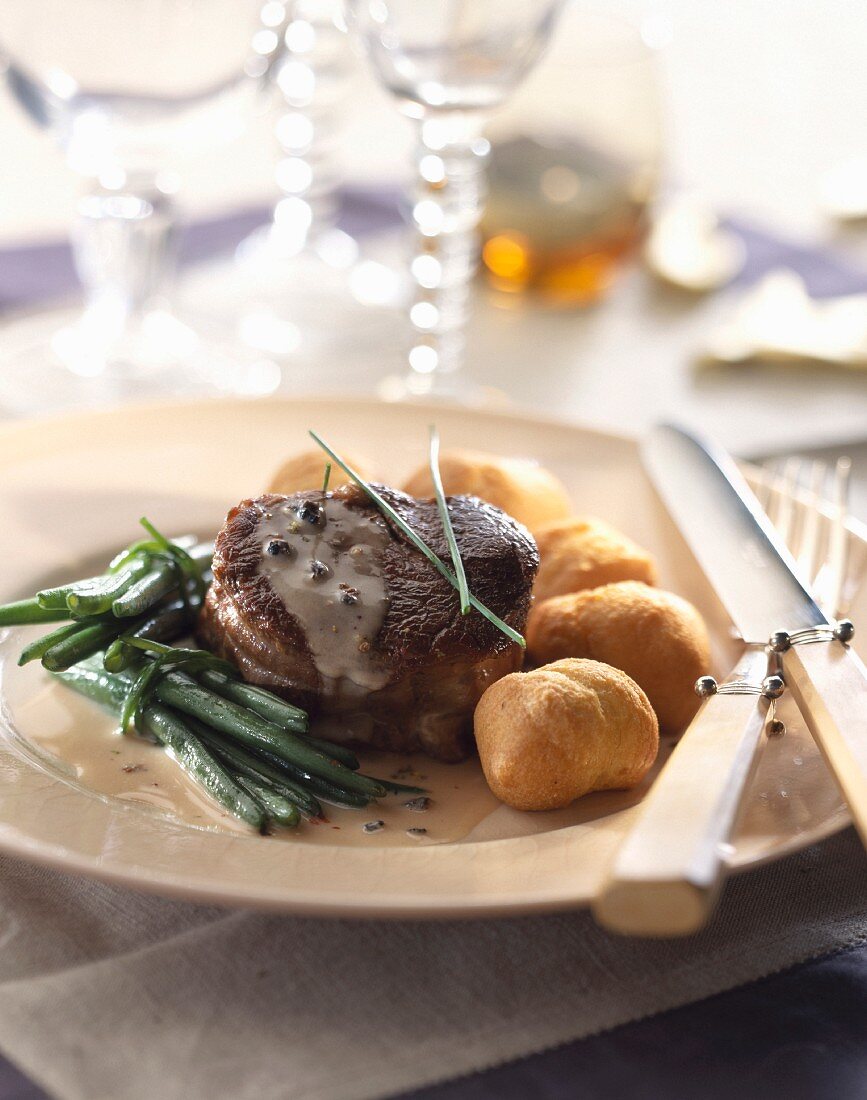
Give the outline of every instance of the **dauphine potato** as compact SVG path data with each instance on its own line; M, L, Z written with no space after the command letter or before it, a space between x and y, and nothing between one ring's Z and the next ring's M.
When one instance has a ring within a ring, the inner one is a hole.
M699 612L686 599L639 582L625 581L556 597L534 604L527 627L527 648L532 660L542 663L573 657L602 661L626 672L647 694L664 731L679 732L695 714L699 702L693 690L696 679L709 672L710 654L707 629Z
M627 789L638 784L656 759L659 738L657 720L647 696L624 672L594 660L565 659L526 673L511 673L488 688L475 709L474 728L482 767L492 792L505 803L519 810L547 810L566 806L577 798L594 790Z
M565 519L545 525L534 532L541 560L534 591L537 600L546 600L552 597L617 581L634 580L651 585L657 582L656 562L651 555L618 530L602 520L584 516Z
M473 450L454 449L441 452L439 465L445 493L449 495L474 495L498 507L528 528L533 534L540 525L570 515L571 505L564 486L548 470L531 460L504 457ZM403 486L404 491L415 497L430 497L435 492L428 467L424 466L415 471Z
M297 454L287 459L274 474L268 488L270 492L286 494L307 490L322 488L326 465L330 460L320 448L314 448ZM342 459L368 481L374 476L370 473L371 464L364 458L341 454ZM329 484L333 487L345 484L350 480L342 469L333 465Z

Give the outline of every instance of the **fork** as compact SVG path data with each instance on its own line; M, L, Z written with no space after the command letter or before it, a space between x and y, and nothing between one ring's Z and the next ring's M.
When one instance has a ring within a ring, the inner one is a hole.
M777 730L767 719L772 695L783 687L764 678L781 670L764 647L749 646L723 685L704 677L696 687L713 688L640 807L636 821L620 846L594 904L595 917L603 926L625 934L665 936L690 934L702 927L713 912L725 871L725 856L746 788L768 734ZM850 460L840 458L832 473L824 463L788 458L757 472L756 494L791 551L823 611L833 619L841 612L846 578L848 545L846 525Z
M765 467L760 471L761 479L755 488L757 498L796 560L802 577L812 580L812 592L817 603L830 618L837 618L844 612L843 597L848 561L847 519L851 462L847 456L839 458L832 472L825 462L804 460L794 456ZM823 517L827 525L825 560L820 559ZM798 503L802 505L800 519L797 514ZM806 487L806 498L802 493L802 487Z

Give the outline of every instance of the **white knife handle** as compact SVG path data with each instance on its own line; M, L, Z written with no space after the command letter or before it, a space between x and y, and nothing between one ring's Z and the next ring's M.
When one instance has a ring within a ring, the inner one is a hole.
M783 656L784 675L788 687L799 706L803 717L844 795L854 822L863 841L867 846L867 669L854 652L837 640L793 645Z
M703 926L713 909L723 872L722 846L731 836L743 791L756 764L769 704L765 697L743 694L717 694L706 700L642 803L638 818L616 855L594 904L594 914L600 923L611 930L629 935L660 936L688 935ZM766 673L766 655L754 654L744 677L758 683Z

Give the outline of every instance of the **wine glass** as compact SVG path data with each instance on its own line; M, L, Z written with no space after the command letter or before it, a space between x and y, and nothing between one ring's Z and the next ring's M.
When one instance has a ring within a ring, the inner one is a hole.
M22 320L6 327L0 359L0 403L14 411L98 403L165 392L212 390L259 392L273 389L280 376L274 364L249 352L214 320L189 323L169 307L167 294L177 239L174 196L180 159L239 134L282 48L281 22L288 18L282 4L257 0L182 0L138 0L132 5L104 0L14 0L5 5L0 35L0 73L13 97L36 125L52 134L87 185L72 236L75 264L85 292L85 310Z
M240 312L239 334L252 345L295 365L350 354L362 343L375 344L394 337L395 313L406 282L393 270L370 255L370 239L364 245L339 226L339 149L341 130L357 61L347 39L342 0L294 0L284 34L285 50L271 74L283 104L273 129L280 156L273 175L281 194L270 219L241 242L236 253L237 266L226 269L220 284Z
M419 241L411 263L415 295L409 313L412 336L407 358L409 369L401 384L408 394L422 394L445 389L441 378L462 366L465 327L472 279L478 264L478 228L485 199L485 162L490 146L482 131L492 112L503 103L538 58L551 35L562 0L346 0L350 25L363 45L378 78L395 98L402 113L416 122L418 131L417 188L411 213Z

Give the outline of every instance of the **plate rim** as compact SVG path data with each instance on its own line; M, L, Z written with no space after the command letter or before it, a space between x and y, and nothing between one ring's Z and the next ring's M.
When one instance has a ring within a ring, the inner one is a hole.
M504 894L496 900L474 897L458 903L435 894L406 896L359 895L353 903L312 892L287 898L285 883L272 889L259 882L254 890L219 878L192 883L178 875L139 866L128 868L103 863L99 856L73 851L58 843L29 837L7 821L0 821L0 853L33 863L146 893L197 903L247 908L309 916L380 919L471 919L573 910L589 907L591 899L560 888L528 898L526 893ZM248 398L218 397L207 399L162 400L128 405L46 414L0 425L0 466L8 463L7 449L17 438L32 437L34 429L69 428L137 414L154 415L170 410L174 416L185 410L228 410L259 405L328 406L400 407L400 403L386 402L373 395L325 393ZM434 401L412 401L406 406L435 416L439 410L451 416L479 416L526 425L570 430L607 441L637 446L637 436L569 417L510 408L461 406ZM729 873L739 874L775 861L833 836L850 825L847 813L834 814L807 834L795 833L771 850L759 856L726 859ZM478 845L514 845L520 841L538 841L538 836L472 842ZM0 744L0 754L12 756L29 768L35 766L5 741ZM847 524L852 535L867 543L867 526L854 520ZM569 826L555 831L563 839L578 826ZM39 453L52 450L49 441L37 449ZM448 851L448 845L437 846L440 851Z

